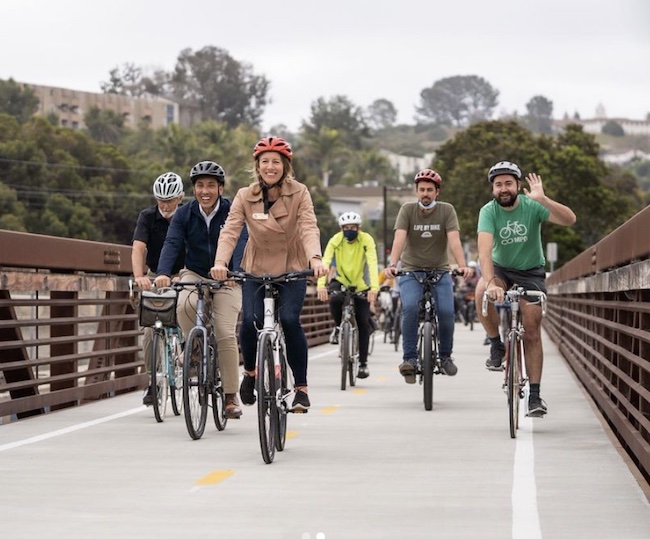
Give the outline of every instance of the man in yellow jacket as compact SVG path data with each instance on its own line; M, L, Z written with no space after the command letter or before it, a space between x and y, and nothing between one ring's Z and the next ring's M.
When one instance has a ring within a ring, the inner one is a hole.
M360 230L362 221L360 214L353 212L347 212L340 215L338 222L341 230L328 241L322 261L324 267L328 268L335 264L334 276L327 289L325 275L318 280L317 288L318 296L321 301L329 301L330 311L338 329L341 323L342 315L343 295L333 293L330 297L330 292L339 292L343 288L355 287L356 292L367 292L367 297L355 296L355 311L359 334L359 378L367 378L369 374L367 363L370 336L372 332L370 305L375 303L379 287L377 251L375 242L371 235ZM336 332L333 343L338 343L338 332Z

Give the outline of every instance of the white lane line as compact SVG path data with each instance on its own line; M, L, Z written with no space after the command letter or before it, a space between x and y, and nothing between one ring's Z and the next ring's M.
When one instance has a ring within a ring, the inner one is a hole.
M96 419L47 433L35 436L6 444L0 445L0 452L35 443L59 436L67 434L86 428L124 417L138 413L146 409L146 406L139 406L139 407L105 417Z
M533 419L522 415L517 435L514 462L512 499L512 539L542 539L537 503L537 495L534 464L533 427Z

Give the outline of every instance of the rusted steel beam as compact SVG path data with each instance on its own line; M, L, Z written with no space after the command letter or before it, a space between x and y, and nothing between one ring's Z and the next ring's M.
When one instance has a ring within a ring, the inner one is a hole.
M122 245L18 232L0 230L0 266L9 267L43 269L62 271L79 271L128 275L132 274L131 263L131 247Z
M78 273L68 275L51 273L47 270L38 271L12 268L0 268L0 289L9 290L13 293L24 293L60 291L93 292L99 290L116 290L127 291L129 278L112 275L98 275Z

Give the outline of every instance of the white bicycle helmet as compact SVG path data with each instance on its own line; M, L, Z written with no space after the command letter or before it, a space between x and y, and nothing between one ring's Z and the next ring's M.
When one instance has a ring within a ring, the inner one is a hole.
M488 182L492 183L495 177L499 175L510 175L514 177L518 180L521 180L522 173L519 167L514 163L507 161L501 161L496 164L489 169L488 176Z
M158 177L153 184L153 193L156 199L163 200L168 200L179 197L184 194L184 188L182 180L179 175L173 172L166 172Z
M345 225L355 224L360 226L362 222L361 216L355 212L345 212L339 217L338 222L339 226L341 227Z

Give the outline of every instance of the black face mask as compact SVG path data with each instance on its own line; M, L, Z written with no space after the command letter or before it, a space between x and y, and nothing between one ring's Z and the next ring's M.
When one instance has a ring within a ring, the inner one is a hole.
M357 237L358 235L358 231L356 230L352 230L348 229L343 231L344 237L350 242L354 241Z

